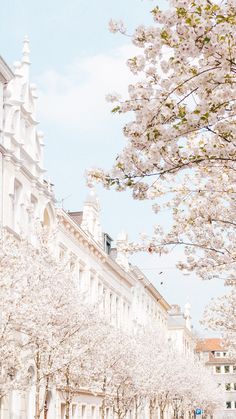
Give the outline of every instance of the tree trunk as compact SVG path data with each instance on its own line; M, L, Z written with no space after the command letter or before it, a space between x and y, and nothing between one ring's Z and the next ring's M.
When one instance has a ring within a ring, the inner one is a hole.
M69 372L69 368L67 368L66 375L66 397L65 414L65 419L70 419L70 406L71 402L70 391L70 385Z
M47 399L45 399L43 410L44 410L44 419L47 419L48 407Z
M35 394L35 419L40 419L40 371L40 358L39 351L37 351L35 360L36 374Z
M101 419L105 419L105 401L104 397L103 397L101 405Z
M65 414L65 419L69 419L70 417L70 401L68 397L66 399Z
M153 408L150 402L149 407L149 419L153 419Z
M106 377L104 377L102 389L103 395L101 406L101 419L105 419L105 402L106 386Z
M43 410L44 412L44 419L47 419L48 413L48 406L49 384L49 375L46 375L46 382L44 396ZM50 369L51 365L51 355L49 355L48 362L48 366Z
M177 419L177 410L175 407L173 410L174 414L173 418L174 416L174 419Z
M162 408L160 408L160 419L164 419L164 409Z
M136 395L135 397L134 412L134 419L138 419L138 399Z
M154 410L156 406L156 401L152 399L150 399L149 404L149 419L154 419Z
M46 385L45 389L44 402L43 408L44 414L44 419L47 419L48 413L48 396L49 380L49 376L47 376L46 379Z

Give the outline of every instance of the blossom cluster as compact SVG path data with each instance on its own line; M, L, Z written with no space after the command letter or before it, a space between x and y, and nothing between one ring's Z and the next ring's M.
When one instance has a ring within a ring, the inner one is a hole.
M157 6L152 9L153 22L151 26L139 25L134 32L132 39L133 44L140 49L140 54L129 59L127 64L132 72L138 76L138 80L128 87L128 97L124 100L118 99L112 113L126 113L130 115L130 120L122 129L128 143L117 157L113 167L106 175L103 171L90 171L90 180L100 182L108 188L114 187L119 191L130 188L134 199L151 200L156 213L163 209L168 210L173 221L172 226L167 232L158 226L154 228L152 237L130 245L130 251L145 250L149 252L161 254L178 245L185 249L186 259L178 264L178 268L196 272L203 280L221 276L228 286L235 287L236 249L236 201L236 42L235 38L236 22L236 0L227 0L220 2L212 0L171 0L169 8L163 11Z

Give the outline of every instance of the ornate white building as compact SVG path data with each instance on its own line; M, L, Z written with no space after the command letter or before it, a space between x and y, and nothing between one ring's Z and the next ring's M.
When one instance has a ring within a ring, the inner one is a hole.
M51 182L45 180L45 171L43 165L43 151L44 145L43 134L39 131L35 110L37 98L36 85L30 84L29 75L30 60L29 55L29 40L25 38L23 46L23 56L20 62L15 63L13 72L0 56L0 219L1 225L7 228L15 234L23 233L30 236L33 224L37 219L49 227L58 222L59 226L57 241L58 251L72 253L79 287L88 294L93 302L103 295L104 309L114 326L132 329L141 324L152 322L160 325L168 336L168 313L170 306L140 270L130 264L125 254L112 248L110 235L103 233L99 219L100 207L95 193L91 191L81 212L67 212L56 208ZM2 401L0 419L33 419L34 414L33 410L32 395L14 395ZM87 392L82 392L72 404L71 418L99 418L100 399ZM65 411L64 401L56 391L52 390L49 402L48 419L64 419ZM188 315L181 335L192 339ZM126 233L120 233L117 242L125 242L127 238ZM171 323L171 338L175 340L174 331L176 327ZM188 351L193 351L192 344L188 343ZM107 410L107 418L111 417Z

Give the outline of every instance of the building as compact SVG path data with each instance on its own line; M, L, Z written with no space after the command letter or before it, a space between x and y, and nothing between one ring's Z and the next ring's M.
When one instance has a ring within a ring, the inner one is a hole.
M130 264L125 254L112 248L112 240L107 233L103 233L100 223L100 205L93 190L89 194L82 211L68 212L57 208L52 185L45 177L45 170L43 164L43 149L44 145L43 134L37 128L38 124L36 113L37 90L35 85L30 83L29 75L30 61L29 41L26 37L23 44L23 55L20 62L14 64L14 73L0 57L0 160L1 164L0 179L1 196L0 201L0 223L14 234L23 234L31 238L32 227L37 220L49 228L58 223L57 244L58 253L70 253L73 257L73 268L77 276L80 289L86 292L92 302L102 296L106 315L114 326L132 330L141 325L152 323L159 325L168 337L168 321L170 306L140 270ZM34 415L32 394L20 395L15 393L1 402L0 419L32 419ZM72 418L99 418L100 399L89 392L83 391L75 400L71 408ZM65 405L60 393L53 389L48 404L48 419L64 419ZM191 351L192 347L187 340L192 331L185 325L181 326L186 336L186 351ZM127 241L127 236L123 231L116 240L118 244ZM175 340L174 331L175 327L172 323L171 330L173 340Z
M180 353L184 354L185 357L189 357L193 359L195 350L196 342L195 336L193 335L192 331L190 311L191 306L188 302L185 306L185 311L181 313L181 308L177 305L172 305L169 311L168 326L168 331L169 337L175 346L176 346Z
M224 345L223 340L219 338L208 338L198 341L196 351L200 359L205 363L206 367L210 369L213 375L215 380L222 389L224 396L224 401L225 405L224 410L216 412L214 418L217 419L231 419L236 418L236 366L232 362L227 356L227 349Z

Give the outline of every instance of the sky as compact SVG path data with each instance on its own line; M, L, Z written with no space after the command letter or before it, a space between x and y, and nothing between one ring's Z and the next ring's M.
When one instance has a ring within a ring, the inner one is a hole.
M88 193L84 173L89 167L101 167L108 169L126 142L121 131L125 121L124 117L110 114L111 106L105 99L106 94L117 91L125 96L128 84L133 80L126 66L126 60L136 53L129 36L115 35L108 32L108 23L111 18L117 20L122 19L130 35L138 24L152 24L150 10L157 4L161 7L168 7L167 1L163 0L99 0L1 0L0 54L10 66L21 57L22 42L25 35L29 36L31 51L31 81L38 86L38 112L39 128L45 134L45 165L50 179L55 185L55 191L59 206L63 206L65 210L80 210ZM203 282L192 275L185 276L175 268L175 262L183 257L182 251L177 249L169 255L162 257L141 254L132 256L131 261L139 266L170 304L179 304L183 307L188 300L192 307L193 323L197 330L204 333L199 323L205 306L211 298L224 292L223 285L220 280ZM125 230L132 241L138 238L138 232L151 232L155 217L151 210L151 203L132 200L129 192L119 193L104 190L98 186L97 191L101 205L101 219L103 229L115 240L119 232ZM167 214L163 213L161 221L165 224L169 222Z

